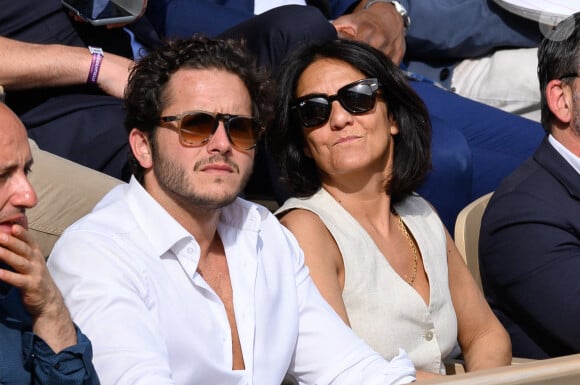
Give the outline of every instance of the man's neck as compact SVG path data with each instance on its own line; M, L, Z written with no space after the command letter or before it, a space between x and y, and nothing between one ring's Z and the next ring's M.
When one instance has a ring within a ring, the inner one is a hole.
M149 184L145 184L144 188L167 212L172 217L187 231L196 239L202 251L202 254L208 250L216 234L221 212L221 208L209 207L197 205L183 199L180 200L178 197L169 195L155 183Z

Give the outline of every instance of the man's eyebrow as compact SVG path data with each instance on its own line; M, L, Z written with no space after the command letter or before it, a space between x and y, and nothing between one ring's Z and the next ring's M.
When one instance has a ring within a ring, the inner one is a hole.
M0 164L0 172L4 172L3 173L7 172L12 171L18 168L18 165L13 163L9 163L5 164ZM29 170L32 166L35 160L31 159L25 163L24 168Z
M1 164L0 167L0 173L5 173L14 171L18 166L15 164Z

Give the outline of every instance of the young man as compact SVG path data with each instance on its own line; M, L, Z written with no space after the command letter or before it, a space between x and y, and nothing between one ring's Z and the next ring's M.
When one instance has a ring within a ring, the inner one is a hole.
M197 38L173 42L140 61L129 82L127 94L127 121L134 174L129 184L116 187L98 204L94 211L64 232L48 262L75 319L94 341L96 368L104 384L280 384L287 372L306 384L399 384L414 381L415 370L404 351L388 363L356 337L323 300L310 278L297 243L268 210L237 197L251 174L255 152L254 148L266 118L267 82L255 73L252 57L232 41Z
M489 303L510 334L515 357L544 358L580 353L580 308L579 304L580 284L576 274L580 269L580 79L580 12L560 23L540 44L538 73L542 100L542 122L547 135L532 157L501 183L491 199L483 218L480 241L480 262L482 283Z
M0 211L0 384L7 384L99 384L91 362L92 354L90 342L73 324L60 292L49 275L43 256L28 232L25 210L35 206L37 202L36 194L27 177L33 162L25 128L15 114L4 104L0 103Z

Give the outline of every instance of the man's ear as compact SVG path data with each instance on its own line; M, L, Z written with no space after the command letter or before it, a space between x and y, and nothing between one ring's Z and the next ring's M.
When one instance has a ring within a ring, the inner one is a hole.
M357 33L357 28L352 24L348 23L344 23L334 22L333 24L335 28L337 31L338 37L341 38L355 40Z
M571 87L567 85L559 79L555 79L550 81L547 85L546 90L546 99L548 107L558 120L559 120L563 123L567 124L571 122L573 111L573 91Z
M129 138L129 143L131 147L132 152L134 156L139 163L144 169L148 169L152 167L152 161L151 148L147 134L138 129L134 128L130 131Z

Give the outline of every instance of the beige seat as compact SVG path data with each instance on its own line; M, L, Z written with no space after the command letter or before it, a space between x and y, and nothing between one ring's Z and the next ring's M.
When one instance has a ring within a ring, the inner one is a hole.
M469 269L481 288L481 281L479 269L478 254L478 247L482 216L493 193L493 191L477 199L469 204L461 210L457 217L455 225L454 239L458 249L465 261Z
M33 172L29 174L29 179L37 193L39 202L35 207L27 210L28 224L31 235L39 246L44 256L48 257L53 246L64 230L67 227L84 215L91 211L95 204L112 188L122 182L114 178L40 149L33 140L29 141L34 162ZM0 84L0 103L4 98L3 88Z
M478 247L482 216L493 193L492 191L472 202L463 208L458 215L456 220L454 236L456 245L458 249L479 286L482 288L479 267L479 258ZM512 358L512 364L517 364L529 362L535 360L517 357ZM458 369L457 373L462 372Z
M431 385L442 384L465 385L576 385L580 384L580 354L542 360L536 360L509 366L456 375L421 381L420 384Z

